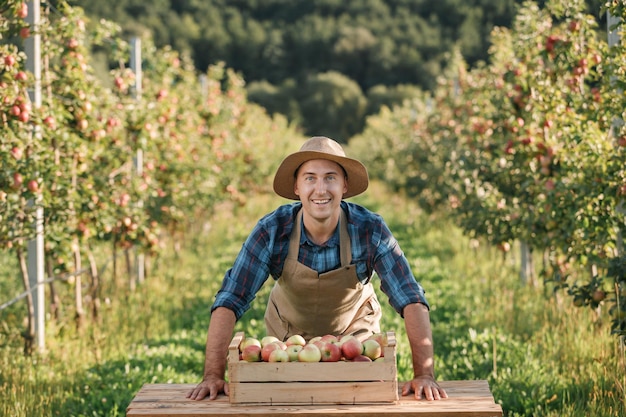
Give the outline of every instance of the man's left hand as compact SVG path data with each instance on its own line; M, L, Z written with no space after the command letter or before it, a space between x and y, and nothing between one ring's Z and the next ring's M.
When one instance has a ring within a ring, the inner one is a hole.
M419 400L423 398L430 401L434 400L438 400L443 398L447 398L447 394L444 389L440 387L433 377L427 375L423 376L419 376L408 382L403 386L402 395L405 396L412 392L415 392L415 398Z

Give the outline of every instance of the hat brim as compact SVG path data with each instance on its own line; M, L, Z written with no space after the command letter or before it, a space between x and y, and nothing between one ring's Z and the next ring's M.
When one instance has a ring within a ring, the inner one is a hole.
M311 160L318 159L330 160L339 164L346 171L348 184L348 190L343 196L343 198L349 198L362 193L368 188L369 182L367 170L363 164L357 160L349 158L316 151L300 151L286 157L278 168L274 178L273 185L274 191L279 195L285 198L293 200L300 200L299 196L294 193L296 170L304 163Z

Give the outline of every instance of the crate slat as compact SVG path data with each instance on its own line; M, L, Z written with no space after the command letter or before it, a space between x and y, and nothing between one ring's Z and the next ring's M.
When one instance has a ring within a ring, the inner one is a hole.
M340 382L322 382L248 383L237 383L229 385L231 403L244 404L289 405L296 404L308 405L325 404L364 404L397 401L397 382L390 381L386 382L380 382L356 382L352 383Z

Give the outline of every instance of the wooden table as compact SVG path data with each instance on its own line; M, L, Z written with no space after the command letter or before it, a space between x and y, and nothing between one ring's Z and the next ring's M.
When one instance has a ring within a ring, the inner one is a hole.
M416 400L412 395L401 397L397 403L368 405L313 405L307 406L231 405L226 395L220 395L215 401L193 401L186 398L187 392L193 388L196 384L146 384L140 390L127 408L127 416L178 417L223 416L252 416L263 417L291 415L317 417L331 415L346 417L368 417L379 416L402 417L501 417L503 413L500 405L495 403L487 382L482 379L472 381L439 381L440 385L446 390L449 398L436 401ZM398 383L401 388L403 383Z

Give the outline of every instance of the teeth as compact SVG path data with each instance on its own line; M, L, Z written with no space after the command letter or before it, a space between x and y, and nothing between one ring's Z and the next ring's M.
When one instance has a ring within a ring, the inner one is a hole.
M323 204L328 202L331 201L327 199L325 200L313 200L314 203L319 204Z

